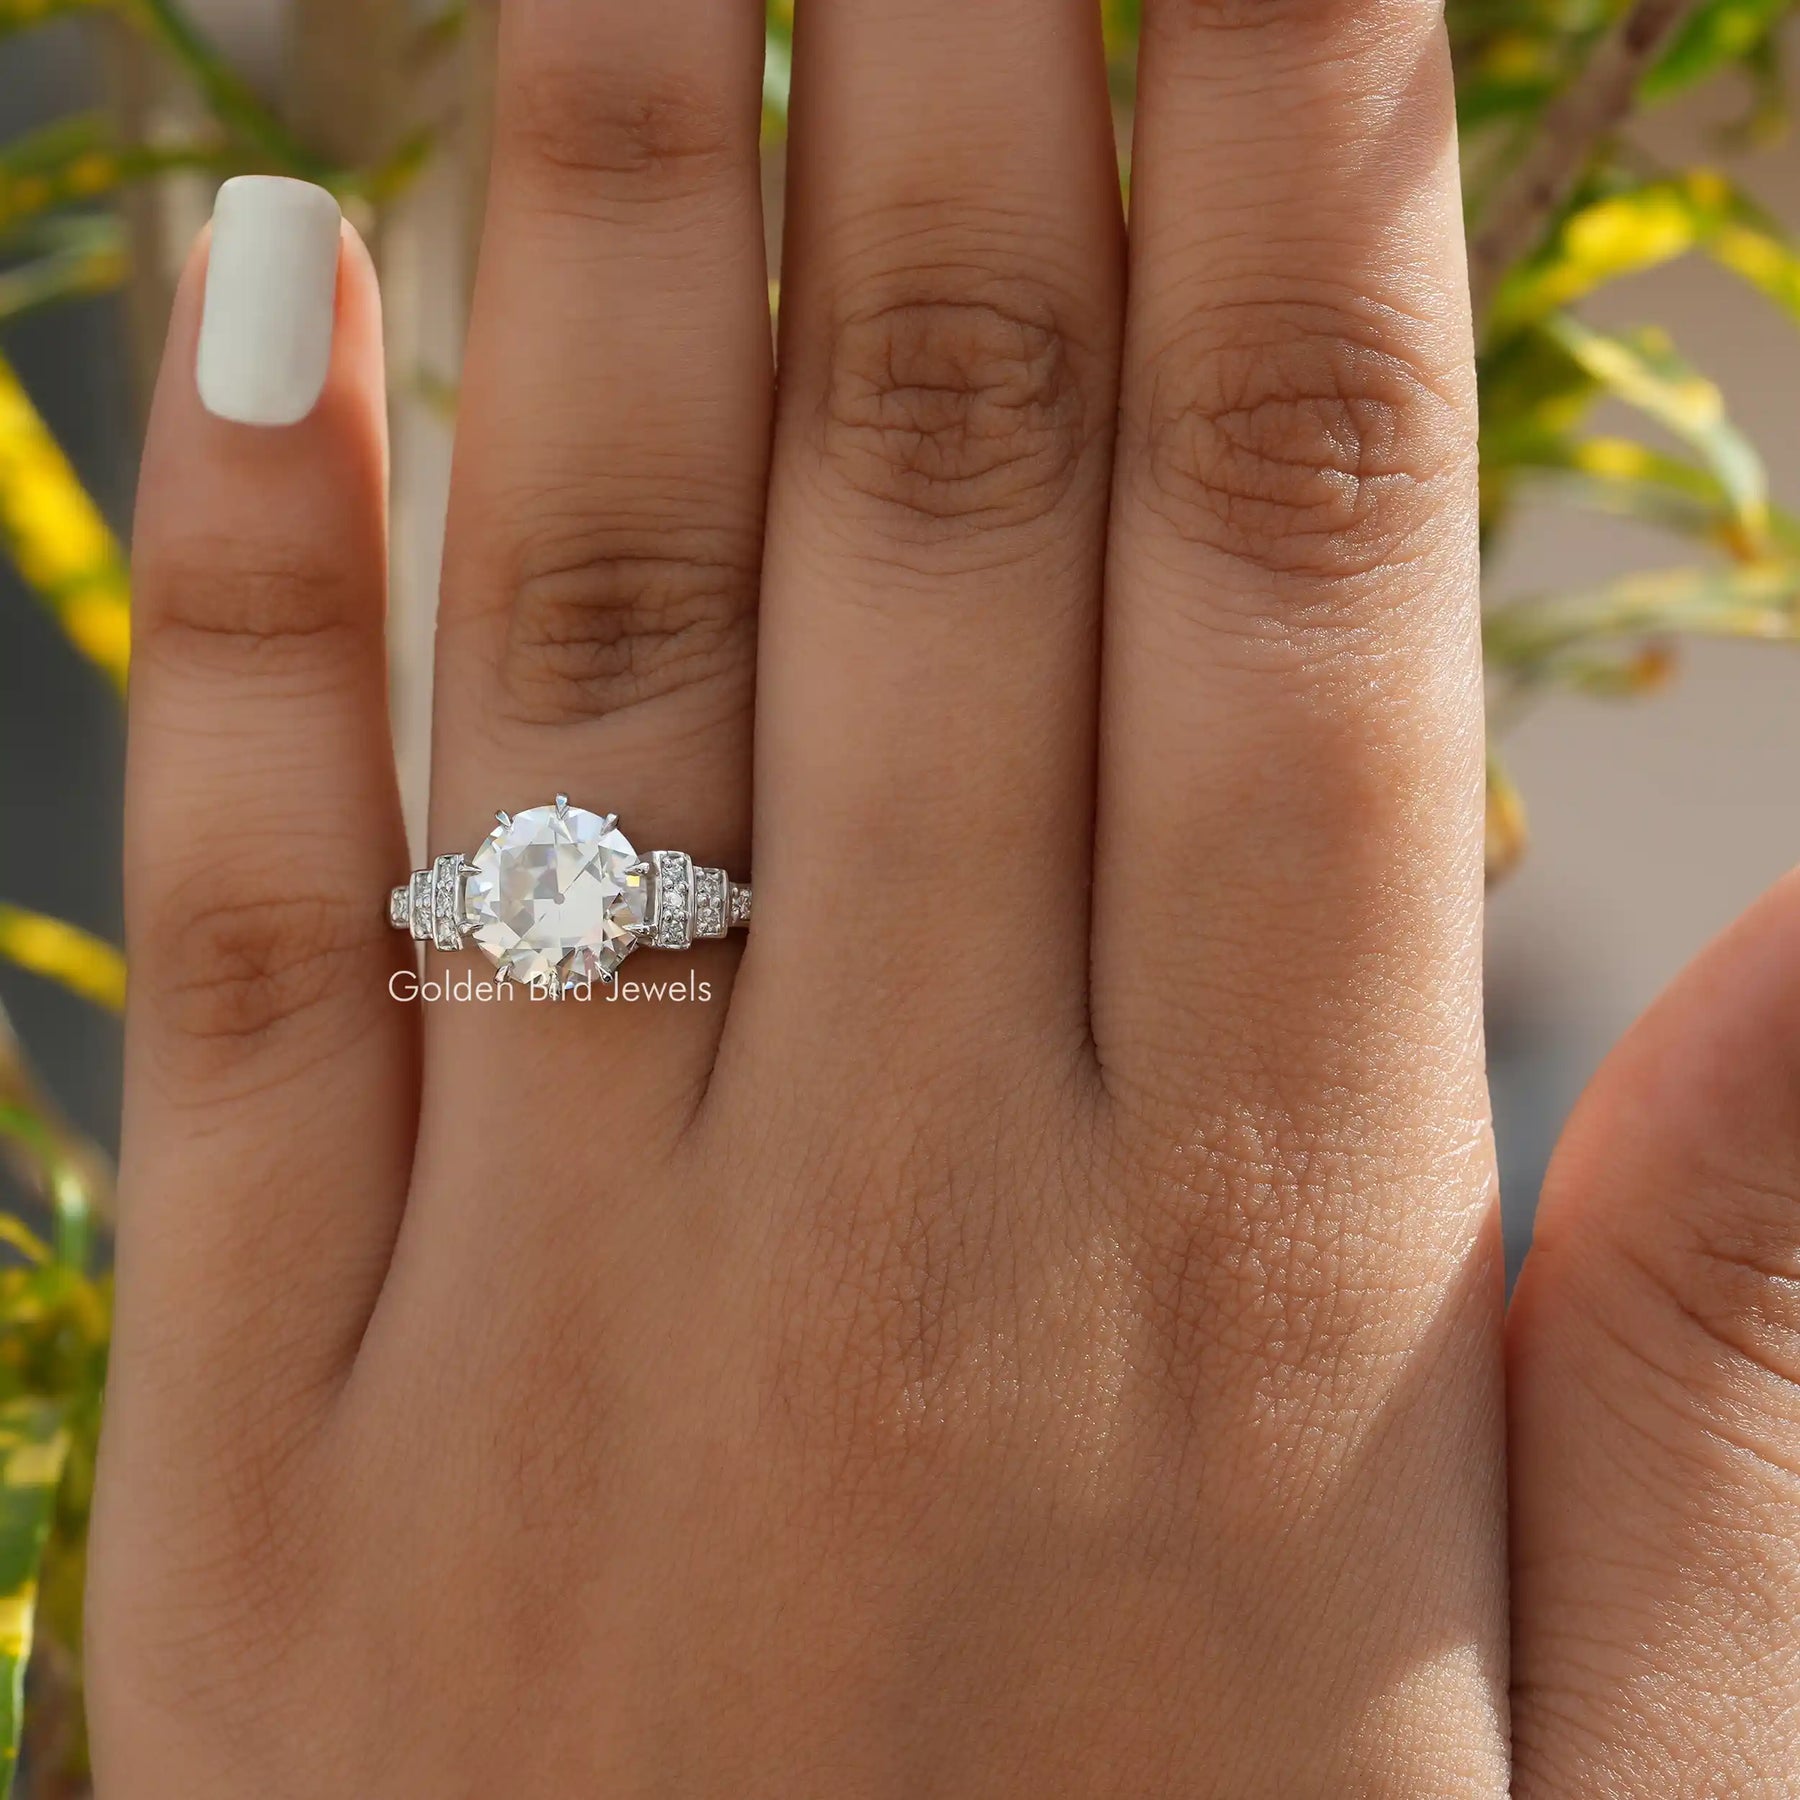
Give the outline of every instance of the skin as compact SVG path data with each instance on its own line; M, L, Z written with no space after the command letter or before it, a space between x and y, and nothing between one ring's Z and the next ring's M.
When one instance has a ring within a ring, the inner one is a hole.
M385 714L382 366L373 273L347 233L330 386L301 426L259 433L207 416L192 382L205 246L183 282L143 471L127 857L133 968L116 1349L91 1568L92 1735L101 1798L1011 1796L1745 1797L1792 1794L1800 1688L1799 886L1778 888L1685 978L1612 1060L1568 1129L1521 1294L1505 1319L1480 1029L1481 787L1473 380L1444 34L1421 0L1149 0L1127 241L1091 0L833 0L800 22L777 396L758 196L760 9L741 0L510 0L503 10L495 173L462 409L439 643L431 848L471 846L494 811L573 797L757 882L754 937L694 953L710 1004L402 1006L387 991L410 954L381 909L407 868Z

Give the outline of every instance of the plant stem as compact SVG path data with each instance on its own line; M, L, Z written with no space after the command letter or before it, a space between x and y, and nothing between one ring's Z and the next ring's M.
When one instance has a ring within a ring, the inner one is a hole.
M1530 149L1494 193L1482 225L1470 244L1470 273L1473 307L1478 326L1487 316L1499 286L1516 263L1534 250L1601 144L1626 118L1643 74L1697 0L1634 0L1592 52L1579 73L1546 109Z
M218 121L265 155L281 171L317 181L327 181L333 171L300 143L187 18L176 0L130 0L151 31L188 72L202 92Z
M127 259L114 231L107 240L90 246L59 249L0 274L0 324L9 323L43 307L66 299L91 297L118 288L127 278Z
M125 264L124 322L128 357L127 405L135 428L141 430L147 416L173 304L174 280L170 265L166 211L159 184L133 185L115 195L115 220ZM106 19L102 47L112 111L119 128L131 142L146 142L162 82L168 77L146 37L118 12Z
M44 1090L5 1011L0 1006L0 1105L19 1108L35 1118L58 1163L78 1181L90 1209L104 1219L111 1219L115 1177L109 1157L68 1121ZM42 1191L43 1171L25 1163L15 1169L21 1179ZM45 1195L55 1205L57 1196ZM12 1162L12 1153L0 1151Z

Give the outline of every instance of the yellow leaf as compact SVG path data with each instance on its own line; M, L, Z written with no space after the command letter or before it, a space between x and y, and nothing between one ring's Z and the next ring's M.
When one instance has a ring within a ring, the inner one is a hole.
M7 1787L22 1733L24 1676L32 1645L41 1564L51 1531L56 1494L72 1440L62 1403L40 1397L22 1396L0 1407L0 1447L6 1454L0 1466L0 1789ZM27 1479L13 1481L14 1471Z
M1529 834L1524 800L1511 777L1497 757L1490 753L1487 766L1485 856L1487 878L1490 884L1496 884L1510 874L1524 854Z
M1612 437L1597 437L1582 441L1573 448L1573 459L1579 469L1598 478L1624 481L1642 479L1653 469L1656 460L1646 447L1632 440Z
M1543 253L1512 272L1496 302L1491 330L1497 339L1526 326L1612 281L1696 250L1708 255L1800 316L1800 253L1758 206L1715 169L1702 167L1597 199L1571 212Z
M84 998L116 1011L123 1007L126 986L125 961L119 950L75 926L12 906L0 905L0 956L25 969L58 982Z
M44 599L77 649L123 689L129 656L129 582L124 552L8 363L0 356L0 536L27 583Z
M25 1660L29 1654L37 1591L34 1587L23 1592L0 1596L0 1660L9 1665Z
M10 1488L42 1487L52 1485L60 1479L63 1458L59 1447L53 1443L27 1441L19 1444L8 1452L0 1466L0 1483Z
M1531 678L1553 671L1558 658L1623 641L1673 637L1713 637L1794 641L1800 637L1800 565L1781 560L1724 568L1674 568L1627 576L1597 589L1513 602L1489 611L1483 620L1489 667Z
M1543 329L1593 378L1613 395L1646 414L1698 452L1732 504L1734 528L1749 556L1761 554L1769 528L1768 483L1756 447L1728 421L1723 395L1716 385L1682 361L1662 333L1644 331L1631 338L1597 331L1567 313L1546 320Z
M1560 71L1560 61L1553 43L1521 33L1506 33L1498 36L1487 46L1481 60L1482 72L1492 78L1513 82L1537 78L1554 78Z
M52 1254L48 1246L20 1220L10 1214L0 1212L0 1241L34 1264L42 1265L49 1263ZM0 1343L0 1354L11 1348L10 1344Z

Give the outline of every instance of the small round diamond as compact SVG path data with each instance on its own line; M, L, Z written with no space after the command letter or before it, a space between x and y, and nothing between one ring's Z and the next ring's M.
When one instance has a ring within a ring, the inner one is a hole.
M496 827L467 864L466 916L471 936L504 973L521 982L560 986L610 977L630 954L645 931L651 888L650 872L614 821L574 807L550 806L525 811Z

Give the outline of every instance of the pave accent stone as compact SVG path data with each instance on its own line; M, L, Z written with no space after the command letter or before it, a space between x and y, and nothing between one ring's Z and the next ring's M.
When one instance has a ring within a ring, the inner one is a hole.
M428 942L433 936L434 925L433 912L432 870L415 872L411 879L409 901L409 924L412 937L420 943Z
M747 885L732 883L729 888L728 905L728 924L731 929L747 928L751 922L752 908L752 888Z
M459 854L439 858L434 867L433 897L434 945L441 952L449 953L461 949L464 935L463 860Z
M728 884L727 876L722 869L696 868L693 873L693 936L699 939L716 939L725 937L729 931L726 896Z
M689 949L693 940L693 866L690 856L677 852L656 852L654 858L656 877L655 944L657 948L677 951Z

